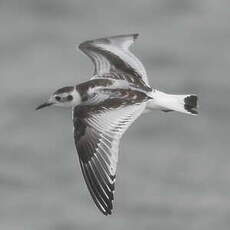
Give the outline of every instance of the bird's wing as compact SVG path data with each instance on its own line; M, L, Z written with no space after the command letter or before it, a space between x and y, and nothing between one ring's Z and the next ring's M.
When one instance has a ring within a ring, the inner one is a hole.
M110 106L108 102L96 106L92 106L89 110L89 106L76 106L73 111L74 135L75 143L78 154L83 175L88 188L95 203L102 213L105 215L111 214L113 207L112 202L114 198L113 193L116 174L120 138L128 128L139 116L145 108L145 103L125 106L122 104L122 100L118 100L116 104L114 100Z
M100 77L109 77L109 75L103 75L112 72L118 72L118 77L126 78L127 81L131 81L133 83L137 82L142 83L149 86L148 80L147 76L146 71L143 65L135 55L129 51L129 48L134 41L138 36L138 34L131 34L127 35L122 35L102 38L84 42L79 45L79 49L81 49L93 62L95 66L94 78Z

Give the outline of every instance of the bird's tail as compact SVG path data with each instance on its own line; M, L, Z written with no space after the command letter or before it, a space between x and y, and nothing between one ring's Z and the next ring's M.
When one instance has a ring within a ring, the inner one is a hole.
M147 106L147 110L158 109L159 109L165 112L174 111L176 111L189 114L196 115L198 114L197 110L198 105L197 100L198 102L198 97L195 95L177 95L167 94L157 90L155 90L152 94L153 100L149 101L148 105Z

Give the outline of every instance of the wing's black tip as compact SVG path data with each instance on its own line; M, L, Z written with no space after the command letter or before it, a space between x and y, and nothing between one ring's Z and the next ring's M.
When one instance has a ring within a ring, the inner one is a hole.
M198 111L196 110L198 106L198 97L195 95L191 95L184 98L184 104L185 102L184 106L185 110L186 110L192 114L197 115L198 113Z
M133 36L134 40L135 40L139 37L139 33L134 33Z
M111 189L109 185L109 181L103 170L101 165L97 163L96 159L90 161L90 163L88 162L83 162L80 158L80 164L82 171L84 177L88 188L91 195L95 203L98 208L105 216L110 215L112 214L113 204L114 197L113 194L114 189ZM109 175L108 176L109 176L111 180L115 179L115 176Z
M102 212L105 216L112 215L112 210L108 210L104 212Z

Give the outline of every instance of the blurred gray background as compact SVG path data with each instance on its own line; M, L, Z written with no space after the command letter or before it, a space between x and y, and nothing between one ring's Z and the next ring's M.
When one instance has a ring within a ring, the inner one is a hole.
M102 229L119 230L123 229L188 230L225 230L230 228L230 196L229 111L229 98L230 82L229 78L230 60L230 0L118 0L114 1L66 0L9 0L0 2L0 168L0 230L45 230ZM72 135L71 111L60 108L52 108L35 112L35 107L44 101L55 90L61 87L76 84L89 79L93 70L93 66L87 57L74 47L82 41L99 37L134 32L139 32L140 36L132 50L145 64L152 87L171 93L198 93L200 100L200 113L198 117L175 113L156 112L142 116L128 131L121 142L120 157L115 197L115 208L112 216L105 217L98 211L91 198L82 177Z

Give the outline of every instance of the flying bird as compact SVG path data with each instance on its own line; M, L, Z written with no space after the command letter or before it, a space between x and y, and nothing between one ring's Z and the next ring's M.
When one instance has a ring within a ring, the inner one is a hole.
M168 94L152 88L149 83L145 69L143 65L139 60L129 49L138 36L138 34L128 34L108 37L87 41L80 44L79 47L92 61L95 67L93 75L90 80L77 85L64 87L54 92L47 102L37 107L37 110L51 105L72 108L72 117L74 129L74 138L82 172L89 191L95 203L101 212L105 215L111 214L113 208L114 190L120 140L122 136L129 127L141 114L152 111L156 109L166 112L175 111L193 115L197 114L197 95L178 95Z

